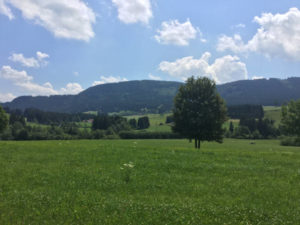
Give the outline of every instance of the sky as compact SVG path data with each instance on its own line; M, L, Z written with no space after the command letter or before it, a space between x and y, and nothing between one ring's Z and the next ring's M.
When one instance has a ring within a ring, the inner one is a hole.
M131 80L161 80L184 81L191 76L206 76L214 80L218 84L247 79L300 77L300 0L212 0L208 1L200 0L60 0L0 0L0 102L10 101L19 96L26 95L43 95L76 94L94 85Z

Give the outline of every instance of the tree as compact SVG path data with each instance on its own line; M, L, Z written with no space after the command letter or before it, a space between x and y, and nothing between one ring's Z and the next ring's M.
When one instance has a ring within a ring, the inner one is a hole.
M286 134L293 135L300 137L300 100L296 101L293 101L289 102L287 106L282 106L282 111L281 115L282 115L281 123L283 130Z
M230 121L230 124L229 129L230 133L233 133L234 129L234 126L232 121Z
M216 86L215 82L205 77L196 79L192 77L187 80L186 84L181 86L174 100L173 116L174 122L173 131L180 134L186 138L195 140L195 148L200 149L200 141L216 141L220 143L222 142L223 136L225 130L222 128L223 124L227 119L227 113L225 103L216 90Z
M6 113L0 105L0 133L5 130L8 125L8 115L7 117Z
M137 126L138 124L138 129L147 129L150 125L149 119L146 115L145 117L141 117L138 119L138 123Z
M130 123L131 128L136 129L137 127L137 122L135 118L133 118L129 120L129 125Z

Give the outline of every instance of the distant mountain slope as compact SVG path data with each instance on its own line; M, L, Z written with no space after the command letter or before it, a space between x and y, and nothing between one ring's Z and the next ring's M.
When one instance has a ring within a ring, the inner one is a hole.
M283 80L271 78L272 79L245 80L233 82L221 85L218 86L218 90L221 96L226 100L227 104L231 105L244 104L250 104L273 105L280 105L292 99L300 99L300 78L290 78Z
M46 97L42 96L34 97L29 96L19 97L13 100L12 102L3 104L2 105L6 107L23 109L32 107L46 111L65 112L74 112L97 111L108 112L131 111L141 111L141 109L146 108L152 111L156 110L160 105L163 110L170 110L173 104L173 99L179 87L182 83L177 82L144 80L142 81L132 81L99 85L91 87L82 92L77 95L55 96Z
M142 80L144 81L133 81L105 84L91 87L82 92L77 95L60 95L47 97L41 96L36 97L26 96L19 97L8 103L1 104L6 107L23 109L28 108L37 108L45 111L68 112L100 111L105 112L134 111L138 112L145 108L153 112L159 108L162 110L171 110L173 103L173 99L179 87L182 83L178 82ZM300 78L290 78L285 80L275 79L245 80L228 83L222 85L218 85L217 88L220 94L225 100L228 105L245 104L279 105L292 99L300 99Z

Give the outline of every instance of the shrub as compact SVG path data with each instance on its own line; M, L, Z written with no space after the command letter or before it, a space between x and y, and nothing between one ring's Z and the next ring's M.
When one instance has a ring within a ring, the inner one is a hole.
M300 146L300 137L285 137L281 140L280 144L284 146Z

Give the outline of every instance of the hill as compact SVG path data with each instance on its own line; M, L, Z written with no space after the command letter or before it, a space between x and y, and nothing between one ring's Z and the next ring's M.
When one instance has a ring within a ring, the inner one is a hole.
M38 97L26 96L18 97L9 103L1 104L5 107L22 109L29 108L37 108L45 111L66 112L73 112L100 111L106 113L110 112L131 111L137 112L142 111L156 112L157 110L164 111L170 110L173 104L173 99L179 87L182 83L178 82L160 81L154 81L144 80L142 81L132 81L99 85L91 87L82 92L77 95L58 95L46 97L44 96L36 96Z
M179 87L182 83L178 82L164 81L156 81L145 80L141 81L132 81L116 83L104 84L91 87L76 95L36 96L38 97L26 96L18 97L11 102L1 104L5 107L22 109L31 108L37 108L45 111L66 112L72 112L101 111L105 113L112 112L128 111L139 112L152 112L156 113L171 110L173 103L173 99ZM300 78L290 78L283 80L271 78L273 79L245 80L218 85L217 88L220 94L225 100L228 105L247 104L280 105L292 99L300 99Z
M256 104L272 106L280 105L292 99L300 99L300 78L295 77L282 80L273 78L268 79L248 80L243 80L229 83L218 86L218 90L221 96L226 100L227 104L231 105L246 104Z

